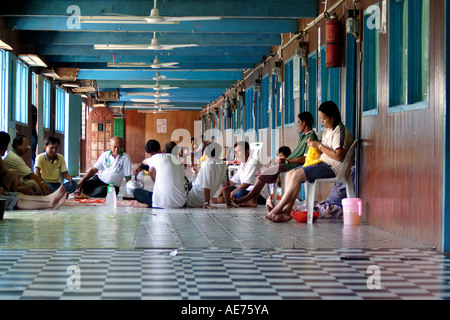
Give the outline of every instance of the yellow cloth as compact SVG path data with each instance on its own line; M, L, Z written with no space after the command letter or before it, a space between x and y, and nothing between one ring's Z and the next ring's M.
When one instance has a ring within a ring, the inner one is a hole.
M316 149L312 147L311 146L308 150L306 157L305 162L303 166L304 167L317 164L321 162L323 162L322 161L318 159L318 154Z

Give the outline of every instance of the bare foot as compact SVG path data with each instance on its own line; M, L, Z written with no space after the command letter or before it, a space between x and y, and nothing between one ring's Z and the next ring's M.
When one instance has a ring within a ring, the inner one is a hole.
M286 210L284 209L280 212L277 211L277 207L273 210L271 210L265 218L267 220L273 222L286 222L291 220L291 214L290 210Z
M225 199L223 197L215 198L214 197L210 199L210 203L214 204L218 204L225 203Z
M62 206L66 200L66 195L64 194L56 203L53 208L53 210L57 210L61 207L59 206Z
M266 207L268 214L272 211L274 207L273 204L272 198L269 196L266 201Z
M66 194L65 189L63 185L61 185L57 190L49 195L48 196L51 204L54 206L57 204L62 197L66 198Z
M257 207L258 204L256 199L254 198L250 199L250 200L245 202L241 202L238 206L239 207Z
M235 204L239 205L244 202L245 202L244 199L245 198L233 198L232 200Z
M291 220L292 218L290 214L290 213L288 214L283 214L275 215L269 214L264 217L266 220L277 223L283 222L287 222Z

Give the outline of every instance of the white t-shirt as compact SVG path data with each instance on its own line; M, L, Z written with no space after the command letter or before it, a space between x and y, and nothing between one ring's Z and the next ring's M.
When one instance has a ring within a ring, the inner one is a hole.
M179 208L185 206L186 199L184 185L184 170L174 155L168 154L156 154L146 159L147 165L151 168L155 168L156 172L156 176L153 189L152 201L153 207L162 208Z
M127 153L121 153L118 157L114 158L111 151L106 151L102 153L93 167L99 171L98 176L100 180L107 184L112 183L117 187L120 187L122 183L124 177L131 178L131 161Z
M210 196L213 197L215 193L219 190L226 179L226 174L227 168L226 164L222 163L217 163L212 160L207 160L202 163L200 170L195 180L193 181L191 190L189 191L186 202L188 207L196 207L203 206L204 202L211 200L209 199L204 199L204 189L210 189Z
M354 140L352 135L349 129L343 125L338 125L333 129L325 128L322 134L322 139L321 143L325 146L335 150L342 148L347 152L351 146ZM331 166L331 168L337 176L342 166L342 162L333 159L324 153L322 153L319 159ZM343 128L344 132L340 133Z
M238 186L244 183L251 185L245 190L251 191L256 181L256 175L255 177L256 172L260 169L261 165L257 160L253 158L249 158L246 163L241 163L237 171L230 180L230 181L234 183ZM261 197L268 198L268 193L266 189L267 188L263 188L260 193Z

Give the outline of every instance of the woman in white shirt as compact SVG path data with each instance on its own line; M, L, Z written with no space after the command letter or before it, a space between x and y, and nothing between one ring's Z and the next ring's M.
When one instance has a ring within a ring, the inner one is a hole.
M290 220L292 208L301 188L301 184L306 181L313 182L317 179L322 178L333 178L339 173L344 159L348 150L353 142L353 137L349 129L342 124L340 112L335 103L331 101L326 101L319 108L319 118L324 129L321 142L310 140L307 141L308 146L316 149L319 155L320 163L305 167L299 167L289 172L287 176L286 190L281 200L275 208L268 208L269 212L265 219L275 222L285 222Z

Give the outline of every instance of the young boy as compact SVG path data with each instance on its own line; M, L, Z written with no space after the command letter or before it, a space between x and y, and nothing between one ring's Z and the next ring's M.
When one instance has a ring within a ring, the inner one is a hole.
M186 205L189 207L198 207L202 206L206 209L216 209L209 202L222 185L224 188L225 202L228 207L232 207L229 184L227 177L227 165L218 159L222 152L221 146L217 143L213 142L204 147L202 153L205 159L195 180L193 181L191 189L187 195Z
M51 193L55 192L61 185L61 177L69 181L63 184L67 193L72 193L76 191L78 187L77 182L72 180L72 178L68 173L64 157L57 152L61 141L56 137L50 136L44 140L44 148L45 152L40 154L36 157L36 161L34 169L35 174L44 181L44 182L49 188Z

